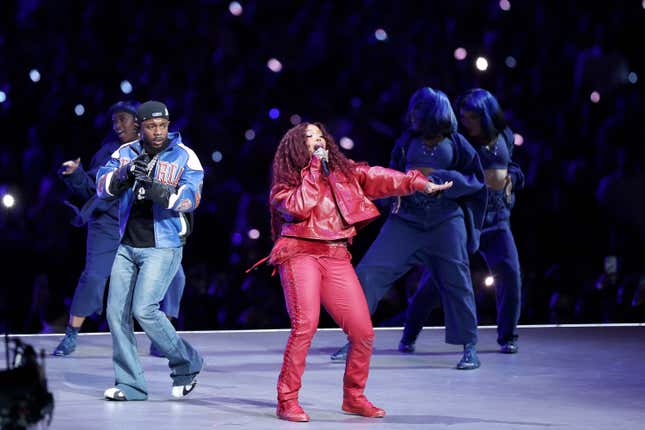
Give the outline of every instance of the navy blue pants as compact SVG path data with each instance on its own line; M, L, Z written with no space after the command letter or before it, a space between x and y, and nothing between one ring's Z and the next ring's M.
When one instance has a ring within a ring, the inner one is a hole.
M521 303L521 279L519 257L513 236L509 224L506 222L494 229L484 229L480 241L480 249L490 268L495 279L497 314L498 336L497 342L501 345L509 341L517 340L518 336L517 325L520 317Z
M519 320L521 307L521 285L520 268L518 254L508 221L506 220L493 227L489 227L483 230L480 240L480 251L485 259L495 279L498 335L497 342L501 345L509 341L514 341L518 339L517 325ZM423 275L416 292L410 300L405 327L402 340L406 343L414 343L432 309L439 304L439 289L430 272L426 271Z
M74 316L86 317L96 314L102 314L103 300L106 282L110 275L112 267L120 241L117 233L116 238L112 228L101 225L91 224L88 228L88 235L86 243L86 254L85 267L80 277L73 297L70 314ZM185 275L181 264L163 300L160 304L161 309L166 315L177 318L179 312L180 302L185 285Z
M466 245L466 230L462 217L452 217L434 226L424 227L405 220L396 215L390 215L384 224L378 236L356 268L359 279L364 290L371 315L375 312L379 301L391 287L394 282L416 266L423 265L428 268L441 293L446 321L446 343L463 345L468 343L477 344L477 323L475 301L469 267L469 263Z

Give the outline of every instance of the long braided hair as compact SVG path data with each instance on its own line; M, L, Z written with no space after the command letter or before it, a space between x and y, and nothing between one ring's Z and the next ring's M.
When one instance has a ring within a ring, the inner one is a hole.
M328 164L331 171L351 177L353 169L351 163L340 150L333 137L326 129L322 123L317 122L309 123L304 122L297 125L288 130L282 138L276 150L272 167L273 174L271 188L275 186L296 187L302 183L301 170L309 164L311 157L306 144L306 129L308 125L315 125L320 129L325 140L328 153ZM279 237L284 220L281 214L271 206L271 215L272 237L274 241Z

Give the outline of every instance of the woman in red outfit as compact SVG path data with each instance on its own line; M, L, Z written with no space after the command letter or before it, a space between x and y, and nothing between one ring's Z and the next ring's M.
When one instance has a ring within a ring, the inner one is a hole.
M273 236L275 243L270 256L270 263L278 267L291 324L291 329L277 386L278 396L277 417L291 421L309 421L309 417L298 403L298 396L307 353L318 326L321 303L347 335L351 346L348 354L343 382L343 411L369 417L384 417L385 411L372 405L365 396L364 391L368 375L374 334L366 301L353 267L347 246L359 228L378 216L378 210L371 200L385 197L411 194L417 191L431 193L448 188L453 184L437 185L428 181L419 171L411 171L406 174L381 167L371 167L351 161L342 154L331 136L320 123L302 123L290 129L281 140L274 157L272 186L270 197Z

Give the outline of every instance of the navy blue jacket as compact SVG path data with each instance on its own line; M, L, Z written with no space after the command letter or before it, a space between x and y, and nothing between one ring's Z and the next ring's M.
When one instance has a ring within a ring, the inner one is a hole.
M463 136L456 132L449 137L453 147L454 158L450 169L436 169L427 178L436 183L442 183L453 180L453 186L441 192L441 198L449 199L455 201L463 212L468 237L467 248L469 253L475 253L479 247L479 239L485 217L487 201L487 192L484 178L484 174L478 154ZM390 167L405 172L406 152L412 137L404 135L396 144L391 155ZM423 204L423 199L435 199L435 196L422 196L418 194L401 198L407 206ZM416 214L423 214L423 211L416 210Z
M105 165L110 158L112 153L121 145L118 140L110 139L105 141L99 149L94 155L90 163L89 170L85 171L81 163L71 175L66 175L58 174L73 195L84 202L83 206L80 209L69 202L64 202L69 206L76 211L76 216L71 220L72 225L79 227L88 223L91 225L103 227L105 231L112 231L116 238L118 235L118 201L108 201L99 199L96 193L96 185L95 180L96 174L101 167Z

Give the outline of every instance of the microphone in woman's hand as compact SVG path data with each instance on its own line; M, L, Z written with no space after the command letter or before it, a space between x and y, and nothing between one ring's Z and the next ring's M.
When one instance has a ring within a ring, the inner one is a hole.
M320 145L316 145L314 148L314 155L320 159L321 159L321 163L323 172L325 176L329 176L330 173L327 159L328 155L327 151Z

